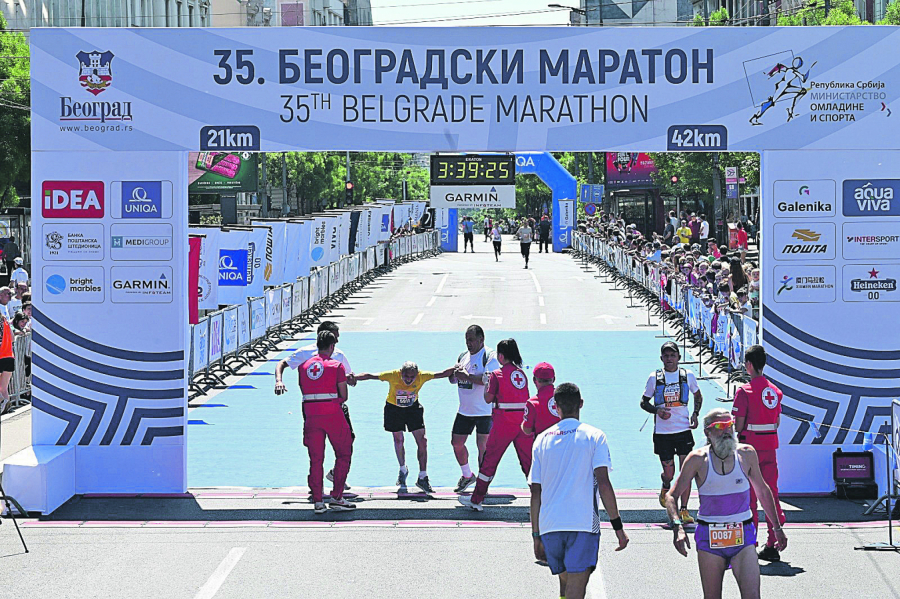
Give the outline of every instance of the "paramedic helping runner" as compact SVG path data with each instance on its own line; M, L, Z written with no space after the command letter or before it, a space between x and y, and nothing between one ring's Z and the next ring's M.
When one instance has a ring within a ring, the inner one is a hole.
M473 431L476 433L476 444L478 451L478 463L482 463L492 422L492 406L484 401L484 390L490 372L501 368L494 352L485 346L485 333L479 325L471 325L466 329L465 340L467 351L459 355L457 362L457 372L450 378L450 382L458 386L459 408L452 427L451 442L456 459L462 473L454 492L462 493L471 485L475 483L476 478L470 466L466 441Z
M304 418L303 441L308 450L310 461L308 481L314 503L314 512L319 515L326 511L325 503L329 503L332 510L347 511L357 507L343 499L344 484L350 469L353 440L349 425L340 407L348 399L345 366L331 358L337 339L332 331L321 331L317 337L318 354L305 361L299 370L299 380L302 397ZM328 499L323 496L323 467L326 436L330 442L336 458L334 472L334 487Z

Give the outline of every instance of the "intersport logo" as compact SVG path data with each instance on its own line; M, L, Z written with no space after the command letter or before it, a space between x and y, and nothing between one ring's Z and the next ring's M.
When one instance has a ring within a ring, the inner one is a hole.
M47 218L103 218L105 210L104 183L100 181L44 181L42 185L42 217Z

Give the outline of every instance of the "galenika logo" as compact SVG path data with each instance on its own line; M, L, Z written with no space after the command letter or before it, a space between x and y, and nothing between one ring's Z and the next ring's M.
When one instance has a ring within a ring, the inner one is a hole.
M44 181L42 185L42 217L47 218L102 218L104 214L104 183L100 181Z

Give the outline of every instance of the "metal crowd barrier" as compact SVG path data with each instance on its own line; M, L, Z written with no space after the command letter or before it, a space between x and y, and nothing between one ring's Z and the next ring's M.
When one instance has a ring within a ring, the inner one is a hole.
M343 257L330 265L313 269L309 276L287 284L267 289L263 296L251 298L241 304L229 306L203 316L198 323L190 326L189 392L192 399L214 388L224 386L226 377L237 374L239 368L252 366L254 361L265 360L268 352L277 350L278 343L289 339L313 325L326 313L344 301L348 296L399 264L440 254L439 230L400 237Z
M13 373L9 383L8 389L10 401L10 407L15 408L27 405L31 402L31 379L29 366L31 358L31 333L26 335L16 336L13 342L13 355L15 364Z
M644 261L626 253L621 247L608 244L602 239L581 233L574 233L574 254L576 258L603 264L617 276L640 288L644 296L657 303L661 314L668 310L677 315L676 319L692 336L696 341L711 349L716 358L732 372L744 373L744 351L758 342L758 322L746 315L727 313L705 305L689 286L675 282L665 285L659 267L653 263Z

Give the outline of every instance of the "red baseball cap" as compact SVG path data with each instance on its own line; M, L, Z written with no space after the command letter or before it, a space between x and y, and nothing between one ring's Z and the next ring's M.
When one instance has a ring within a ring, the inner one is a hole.
M541 362L536 365L533 370L533 373L536 378L543 379L551 379L555 378L555 372L553 366L546 362Z

